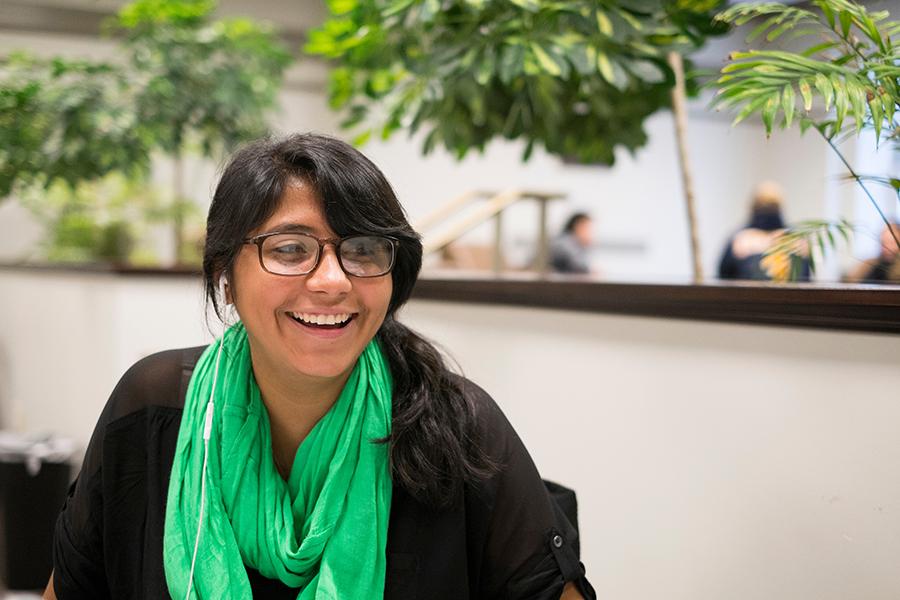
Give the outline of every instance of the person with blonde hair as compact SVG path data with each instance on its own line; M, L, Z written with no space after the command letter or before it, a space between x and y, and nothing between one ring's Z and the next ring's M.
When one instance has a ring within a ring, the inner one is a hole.
M778 240L783 234L786 228L782 212L784 194L781 186L775 181L763 181L754 188L749 222L729 239L719 264L718 275L720 279L769 280L773 279L771 260L767 264L763 259L764 255ZM809 279L809 264L804 258L800 268L800 279Z

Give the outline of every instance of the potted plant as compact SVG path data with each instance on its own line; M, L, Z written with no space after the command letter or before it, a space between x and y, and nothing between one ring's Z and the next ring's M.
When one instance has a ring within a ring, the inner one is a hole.
M613 165L617 146L633 151L647 143L644 121L658 110L670 107L675 75L669 53L685 54L701 46L708 37L726 30L711 19L720 0L635 1L588 3L571 1L507 0L330 0L331 18L311 33L306 51L336 61L330 80L331 107L346 113L345 127L359 131L356 141L361 143L374 134L386 139L399 130L424 131L423 154L441 145L460 159L473 149L481 151L495 137L525 141L523 160L528 160L536 146L543 146L549 153L583 162ZM696 88L696 79L688 76L687 87Z
M183 239L186 219L195 204L184 193L184 154L191 153L213 158L240 142L259 137L267 132L266 115L275 105L284 70L292 59L271 28L247 19L213 19L215 0L137 0L125 5L107 27L120 42L119 60L102 62L57 58L45 61L19 53L0 61L0 149L0 197L28 195L30 189L65 184L76 197L79 183L95 181L111 173L122 173L138 182L147 178L154 153L162 152L175 163L167 216L172 220L178 262L193 253Z

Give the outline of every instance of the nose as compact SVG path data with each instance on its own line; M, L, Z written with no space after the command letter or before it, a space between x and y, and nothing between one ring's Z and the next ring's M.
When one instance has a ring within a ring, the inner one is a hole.
M329 244L323 247L318 266L306 277L306 285L311 291L332 294L343 294L350 291L352 284L347 275L341 267L334 246Z

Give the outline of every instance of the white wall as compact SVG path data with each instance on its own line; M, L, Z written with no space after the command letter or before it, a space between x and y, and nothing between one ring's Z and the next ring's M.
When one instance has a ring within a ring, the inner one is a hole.
M211 339L203 317L203 298L200 282L163 278L117 277L101 274L27 272L0 272L0 383L0 427L23 431L52 431L72 436L81 444L86 443L100 410L122 373L139 358L162 349L203 344Z
M467 375L492 394L525 441L543 475L574 487L579 495L584 560L600 597L633 600L798 600L895 599L900 593L896 556L900 555L900 445L898 405L900 336L833 332L415 301L403 310L402 319L448 349ZM207 342L199 282L183 279L0 270L0 427L59 432L85 443L109 392L129 364L152 351Z

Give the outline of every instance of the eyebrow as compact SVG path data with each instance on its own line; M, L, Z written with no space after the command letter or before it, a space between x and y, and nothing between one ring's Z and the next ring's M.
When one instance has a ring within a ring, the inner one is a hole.
M266 230L268 232L300 232L312 234L316 233L314 228L294 222L282 222Z

